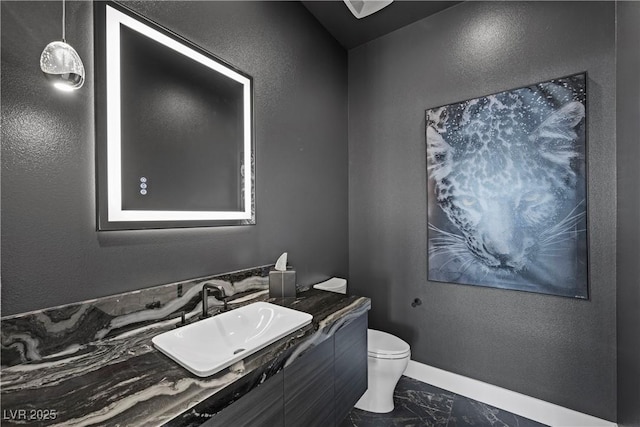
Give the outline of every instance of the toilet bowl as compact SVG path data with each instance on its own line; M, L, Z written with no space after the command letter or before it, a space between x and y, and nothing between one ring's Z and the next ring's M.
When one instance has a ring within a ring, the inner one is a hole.
M410 347L408 343L393 335L381 331L369 329L367 333L368 337L368 389L354 407L368 412L381 413L391 412L394 408L393 397L394 389L407 366L410 358Z
M391 412L394 408L393 399L393 392L400 378L407 367L410 356L410 347L408 343L393 335L378 330L368 329L367 333L368 341L368 389L354 407L368 412L381 413ZM333 278L314 286L313 288L346 294L346 279Z

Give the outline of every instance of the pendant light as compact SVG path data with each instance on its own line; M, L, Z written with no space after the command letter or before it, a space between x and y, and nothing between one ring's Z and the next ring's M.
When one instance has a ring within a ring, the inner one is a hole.
M80 57L73 47L66 43L65 34L66 19L65 0L62 0L62 41L54 41L48 44L43 51L40 58L40 65L41 69L49 81L58 89L66 91L72 91L82 87L85 79L85 70L82 61Z

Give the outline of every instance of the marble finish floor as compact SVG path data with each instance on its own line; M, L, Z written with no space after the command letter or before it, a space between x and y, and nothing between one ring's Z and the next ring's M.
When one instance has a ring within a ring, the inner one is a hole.
M544 427L544 425L534 421L485 404L430 385L402 375L394 394L394 410L386 414L376 414L367 412L354 408L349 414L340 427L464 427L468 426L483 427Z

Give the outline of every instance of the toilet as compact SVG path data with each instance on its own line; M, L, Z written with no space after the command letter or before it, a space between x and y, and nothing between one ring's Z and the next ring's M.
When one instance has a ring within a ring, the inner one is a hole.
M394 409L393 398L394 389L407 366L410 358L410 345L394 335L378 330L368 329L367 333L368 341L368 389L354 407L365 411L377 413L388 413ZM332 278L324 282L314 285L314 288L322 290L346 294L346 279Z

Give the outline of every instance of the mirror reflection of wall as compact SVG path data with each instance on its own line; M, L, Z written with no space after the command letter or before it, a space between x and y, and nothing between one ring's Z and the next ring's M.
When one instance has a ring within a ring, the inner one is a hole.
M228 211L241 209L240 188L242 178L240 172L243 147L242 85L170 49L124 26L121 30L122 158L123 208L132 210L203 211Z

